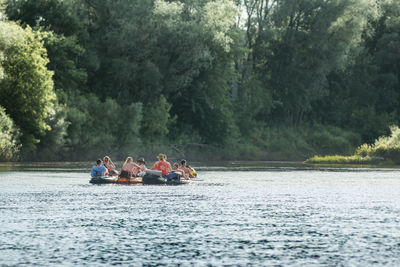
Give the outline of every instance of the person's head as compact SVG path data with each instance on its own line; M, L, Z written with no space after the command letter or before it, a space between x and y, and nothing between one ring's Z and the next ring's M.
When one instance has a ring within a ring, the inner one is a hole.
M108 163L110 161L110 157L109 156L105 156L103 160L105 162L103 163Z
M176 161L173 165L173 169L175 170L179 168L179 165Z
M97 159L96 164L97 165L101 165L102 162L101 159Z
M144 164L143 165L147 163L145 162L144 158L139 158L137 161L138 164L140 165Z
M127 157L125 161L125 163L129 163L133 162L133 161L132 157Z
M181 165L184 166L186 166L187 161L184 159L181 160Z
M161 153L159 155L158 153L157 159L161 161L165 159L165 155Z

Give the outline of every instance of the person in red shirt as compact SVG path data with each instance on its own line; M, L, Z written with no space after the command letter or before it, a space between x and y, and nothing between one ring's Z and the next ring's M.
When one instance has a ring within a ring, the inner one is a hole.
M154 164L152 168L154 170L158 170L162 172L162 175L167 175L170 171L171 173L172 169L170 163L167 161L165 160L167 159L166 155L160 153L157 157L158 161L155 163Z

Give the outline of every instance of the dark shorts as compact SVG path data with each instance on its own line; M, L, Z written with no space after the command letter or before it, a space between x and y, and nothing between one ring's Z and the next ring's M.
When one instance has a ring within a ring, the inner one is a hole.
M122 170L119 176L121 178L131 178L132 176L133 175L129 172L124 170Z
M181 177L180 176L179 174L174 172L171 172L167 175L166 176L167 180L177 180Z

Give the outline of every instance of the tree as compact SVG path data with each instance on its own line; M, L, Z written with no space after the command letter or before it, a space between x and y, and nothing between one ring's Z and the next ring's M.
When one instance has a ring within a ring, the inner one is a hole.
M172 131L174 136L179 136L183 133L197 137L199 133L205 143L218 144L227 144L237 133L233 118L233 110L230 93L234 72L231 56L231 47L235 44L234 25L238 10L235 4L231 1L200 1L196 2L186 1L182 4L172 3L168 4L163 1L158 1L154 12L159 26L158 45L161 49L160 53L163 60L159 65L164 78L163 82L165 94L172 104L171 113L178 118L176 128Z
M89 94L73 93L69 99L69 106L67 119L70 123L67 130L66 150L66 154L73 157L83 153L88 157L95 157L99 154L122 153L131 151L140 141L140 126L142 118L142 106L139 102L124 106L119 105L115 100L108 98L102 102L95 94Z
M145 112L141 129L141 136L147 137L147 141L153 141L160 140L164 141L169 132L169 124L174 122L174 119L170 119L170 114L171 104L168 103L165 97L161 95L158 102L148 107Z
M333 71L328 77L330 93L319 101L315 102L314 111L320 121L352 129L360 133L364 142L371 143L378 137L389 133L389 126L399 121L395 116L398 111L399 96L398 69L398 54L399 50L397 47L400 28L398 23L394 23L390 18L395 17L399 14L400 6L397 2L387 1L381 1L370 7L365 11L367 23L363 28L362 38L359 44L348 52L348 63L345 68Z
M35 30L41 32L50 61L48 65L49 69L54 71L54 77L55 89L67 92L71 90L86 90L87 73L86 68L92 63L85 54L85 47L89 38L86 30L78 15L74 12L78 2L72 1L50 0L27 1L7 0L6 12L10 20L19 21L23 27L29 26Z
M0 21L0 52L3 56L0 63L4 71L4 77L0 82L0 105L4 107L9 115L21 131L22 152L27 153L33 151L40 139L50 128L46 121L50 110L56 97L53 89L52 72L45 67L49 63L40 34L33 32L29 26L24 30L15 23L4 22Z
M17 0L5 0L7 16L9 20L20 21L23 27L28 25L33 28L36 27L40 27L49 28L57 34L68 36L75 35L78 31L79 33L82 26L77 16L74 16L70 10L68 5L73 3L72 1L50 0L21 1Z

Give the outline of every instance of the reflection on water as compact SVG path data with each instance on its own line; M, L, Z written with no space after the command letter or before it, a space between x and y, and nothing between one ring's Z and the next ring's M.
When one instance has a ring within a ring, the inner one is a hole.
M258 171L242 171L239 165L232 171L223 171L226 166L217 170L204 168L199 173L201 180L182 186L95 186L88 184L89 178L87 172L91 165L72 164L68 172L62 165L41 165L19 168L15 167L0 173L0 265L109 265L113 264L136 265L305 265L388 265L395 266L400 264L400 169L310 169L293 166L253 166Z

